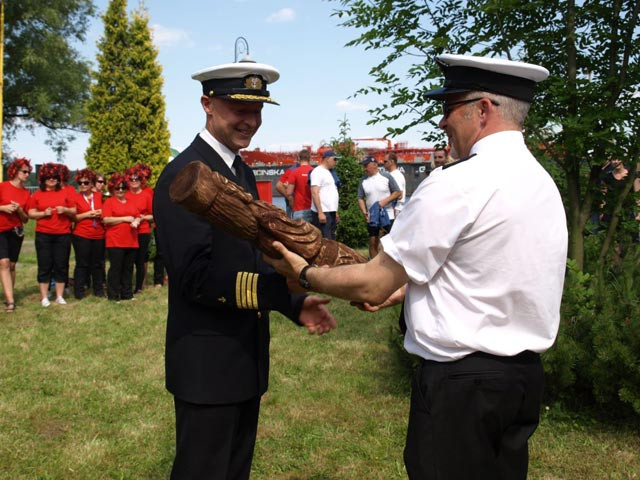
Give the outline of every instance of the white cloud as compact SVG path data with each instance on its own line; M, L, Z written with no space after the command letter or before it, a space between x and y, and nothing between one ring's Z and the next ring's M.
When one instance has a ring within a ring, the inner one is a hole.
M266 18L267 23L277 23L293 21L296 15L294 10L290 8L282 8L282 9L270 15Z
M152 37L155 45L159 47L164 46L174 46L182 44L185 44L189 46L193 46L193 43L189 37L188 33L184 30L168 28L158 24L153 24L151 28Z
M359 104L351 102L347 100L340 100L336 105L339 110L348 111L367 111L369 108L369 106L365 104Z

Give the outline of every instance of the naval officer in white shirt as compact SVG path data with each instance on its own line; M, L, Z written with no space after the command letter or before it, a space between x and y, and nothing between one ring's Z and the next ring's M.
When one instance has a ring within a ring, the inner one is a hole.
M309 289L361 303L368 310L404 301L405 349L423 359L414 379L404 460L410 479L526 479L528 464L528 439L537 427L543 387L543 370L539 354L552 346L557 334L567 251L567 229L562 200L553 180L527 149L521 132L537 83L547 78L549 72L541 66L506 60L449 54L436 57L445 77L444 87L427 93L427 98L442 102L441 126L460 159L435 171L419 185L388 235L381 239L383 251L367 264L330 268L315 268L277 243L284 259L268 261L279 271Z

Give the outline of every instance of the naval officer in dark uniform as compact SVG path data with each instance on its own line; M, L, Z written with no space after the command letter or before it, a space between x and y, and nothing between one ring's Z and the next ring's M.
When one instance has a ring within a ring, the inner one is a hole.
M436 58L445 75L444 87L427 93L426 97L443 102L440 124L461 160L435 169L418 187L394 223L390 233L381 239L383 251L367 264L334 268L314 268L279 244L284 260L270 261L276 268L308 289L359 302L385 306L404 301L405 350L422 358L414 378L404 459L410 479L483 480L525 480L528 466L528 440L537 427L543 387L543 373L540 354L553 345L558 329L567 250L566 220L561 197L551 177L529 152L521 130L533 98L535 85L549 74L542 66L491 58L445 54Z
M190 162L199 161L239 185L258 198L254 174L237 153L247 146L261 124L261 112L264 103L278 104L270 97L267 86L279 78L279 72L271 66L252 62L240 62L210 67L191 76L203 84L201 103L206 115L205 129L197 135L193 142L164 169L157 184L154 197L154 209L159 246L163 252L169 278L169 300L166 339L166 387L174 396L176 420L176 454L171 474L171 479L249 479L256 434L261 395L267 390L269 363L269 310L276 310L315 333L322 334L335 327L335 321L326 308L327 298L290 294L285 279L263 262L260 253L248 243L231 236L172 202L169 197L170 184L175 175Z

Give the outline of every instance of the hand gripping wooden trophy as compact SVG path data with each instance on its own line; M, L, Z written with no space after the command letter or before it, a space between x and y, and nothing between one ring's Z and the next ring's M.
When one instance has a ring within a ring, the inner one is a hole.
M201 216L215 226L239 238L249 241L265 254L274 258L282 257L272 246L273 241L280 241L290 250L303 257L310 264L318 266L326 265L334 266L367 262L366 258L355 250L339 242L324 238L318 228L301 219L295 220L290 219L283 210L267 202L256 200L241 187L211 169L201 162L195 161L190 163L178 173L172 181L169 194L172 201Z

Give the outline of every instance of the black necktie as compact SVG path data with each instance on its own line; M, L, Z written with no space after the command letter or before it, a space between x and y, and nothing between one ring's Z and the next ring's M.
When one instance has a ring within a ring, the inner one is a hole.
M235 174L241 182L240 181L241 184L243 179L242 170L242 159L240 155L236 155L235 157L232 165L235 171Z

